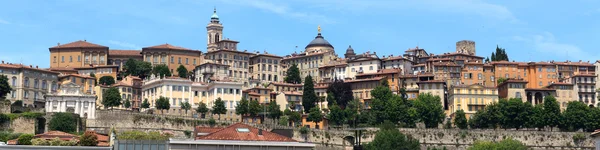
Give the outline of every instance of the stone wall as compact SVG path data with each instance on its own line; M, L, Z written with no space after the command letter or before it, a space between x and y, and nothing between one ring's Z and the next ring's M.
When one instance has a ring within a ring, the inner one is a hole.
M417 139L421 142L422 149L426 149L429 147L435 147L440 148L445 147L450 150L462 150L466 149L476 141L480 140L485 141L499 141L510 137L523 143L527 146L535 150L544 150L587 149L594 149L595 142L589 137L589 133L583 133L587 138L578 144L573 141L573 136L582 132L560 132L538 131L525 131L503 130L470 130L448 129L424 129L400 128L399 130L403 133L411 136ZM354 133L346 131L326 131L312 130L306 135L301 135L296 129L293 136L294 140L310 142L326 147L349 148L351 144L349 141L344 139L348 137L354 137ZM370 128L363 132L361 139L362 143L367 143L373 140L378 129L374 128Z
M36 128L36 119L31 119L23 117L19 117L11 121L10 126L10 130L11 128L14 133L20 133L35 134Z

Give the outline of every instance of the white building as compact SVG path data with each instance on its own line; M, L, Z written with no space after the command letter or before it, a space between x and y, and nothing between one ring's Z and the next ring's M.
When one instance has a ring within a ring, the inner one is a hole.
M70 82L69 83L62 85L58 93L48 94L45 99L46 101L46 112L71 112L77 114L81 117L86 117L89 119L95 119L96 95L91 95L85 94L81 91L80 86Z

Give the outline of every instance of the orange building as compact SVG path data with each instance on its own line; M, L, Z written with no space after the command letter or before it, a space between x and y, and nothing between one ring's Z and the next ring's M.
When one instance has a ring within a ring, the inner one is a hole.
M443 62L439 63L432 63L433 69L434 80L441 80L446 81L446 85L460 85L461 81L461 72L462 68L461 65L455 63L449 62Z
M400 89L399 82L398 80L400 75L401 75L402 71L401 69L382 69L380 70L379 70L375 73L368 73L356 74L356 79L366 79L380 77L385 77L387 80L389 85L390 91L391 89L394 94L398 94Z
M173 75L177 75L177 68L181 65L185 66L188 71L191 71L195 69L195 67L203 62L202 52L198 50L194 50L168 44L163 44L155 46L147 47L142 49L142 53L144 61L149 62L153 65L163 64L167 65Z
M90 65L107 65L108 47L83 41L79 40L74 42L61 45L60 43L56 46L49 48L50 54L50 68L65 68L82 67Z
M127 60L132 59L139 60L137 61L142 61L143 59L143 57L141 53L143 51L139 50L109 50L108 61L108 65L115 65L119 67L119 71L121 71L123 70L123 66L126 64Z
M558 82L558 76L556 67L554 64L547 62L529 62L527 68L527 76L525 76L526 80L530 83L527 84L527 88L539 89L540 88L546 87L554 83Z
M472 62L466 61L462 70L461 84L470 85L475 84L484 85L484 80L486 79L484 75L484 64L481 62Z

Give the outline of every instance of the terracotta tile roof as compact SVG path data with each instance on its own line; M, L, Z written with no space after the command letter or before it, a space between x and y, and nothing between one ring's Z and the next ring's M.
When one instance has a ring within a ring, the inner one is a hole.
M449 66L453 67L460 66L460 65L454 63L446 62L445 63L443 62L441 63L433 63L434 66Z
M460 84L462 85L456 85L452 87L459 88L470 88L474 86L478 86L486 89L496 89L496 87L494 86L485 86L477 84L473 84L469 85L465 84Z
M349 83L362 82L375 81L379 81L384 78L386 77L373 77L375 78L361 79L350 80L344 81Z
M278 82L272 82L269 84L272 84L276 86L286 86L297 87L301 87L304 85L302 84L294 84L290 83Z
M100 146L105 147L110 146L109 141L109 136L104 134L97 133L94 131L85 131L91 133L95 135L96 135L98 143L97 146Z
M79 70L89 69L102 68L117 68L120 66L114 65L96 65L92 66L80 67L75 67L72 69Z
M558 82L557 83L553 83L548 86L559 85L572 85L570 86L574 85L572 83Z
M207 54L213 53L217 53L223 51L223 52L227 52L240 53L250 55L255 55L255 53L249 52L247 50L241 51L236 50L224 49L217 49L219 50L211 51L207 52Z
M13 140L8 140L6 144L9 145L17 145L17 140L15 139Z
M509 79L505 81L504 82L496 86L499 87L506 85L508 83L523 83L527 84L529 82L522 79Z
M212 133L223 129L225 128L215 127L208 127L196 126L195 128L197 133Z
M493 65L518 65L522 62L513 62L502 60L504 61L495 61L489 62Z
M381 69L383 70L379 70L375 73L368 73L356 74L356 76L361 76L374 75L387 74L391 74L400 73L401 71L401 69Z
M109 50L108 55L111 56L141 56L139 57L143 56L141 54L141 50Z
M283 91L282 93L286 95L294 95L301 96L304 94L302 92L292 91Z
M33 67L35 66L27 66L19 64L8 64L4 63L6 64L0 64L0 68L5 68L22 69L27 69L31 70L40 71L44 72L51 73L59 74L59 72L52 71L47 69L40 68L36 68L37 66Z
M39 134L37 134L33 137L35 138L39 138L49 140L53 139L57 137L62 140L67 140L78 139L78 136L71 134L59 131L50 131L45 133Z
M249 125L244 124L240 123L237 123L230 126L220 130L211 133L205 136L199 137L196 139L201 140L225 140L248 141L260 141L283 142L297 142L290 138L274 133L262 130L262 135L259 135L259 129L256 128ZM237 130L243 128L248 129L250 132L240 132Z
M263 53L261 54L257 54L249 57L251 58L261 56L273 57L280 58L280 59L284 57L272 54L267 54Z
M92 43L88 42L85 40L81 40L77 41L61 45L59 45L49 48L52 49L69 48L108 48L108 47Z
M404 60L405 58L401 56L393 56L391 57L387 57L382 59L382 61L386 61L399 60Z
M145 47L142 49L166 49L181 50L192 50L190 49L177 46L171 45L167 43L167 44L156 45L156 46Z
M76 70L74 68L70 67L59 67L57 68L49 68L49 70L54 71L75 71L76 73Z
M591 67L595 66L595 65L588 62L572 62L569 61L565 62L553 62L554 64L561 65L567 65L582 66L586 66Z
M121 81L118 82L112 85L113 87L120 86L132 87L132 85Z
M77 74L68 74L66 75L60 75L59 78L69 77L70 76L82 78L92 79L96 79L94 77L88 76Z
M327 53L328 52L315 52L317 53L303 54L297 55L287 56L282 59L283 60L287 60L301 58L311 56L319 55Z

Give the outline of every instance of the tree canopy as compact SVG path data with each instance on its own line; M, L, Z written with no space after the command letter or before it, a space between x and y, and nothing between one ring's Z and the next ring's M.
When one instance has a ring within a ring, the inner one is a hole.
M461 109L457 111L456 112L455 114L454 125L460 129L467 129L468 126L467 121L465 114L465 112Z
M289 68L288 69L286 73L286 78L285 76L284 80L286 83L290 83L297 84L302 83L302 80L300 76L300 72L299 69L296 64L294 64Z
M493 51L491 57L491 61L509 61L509 58L507 54L506 53L505 49L500 47L497 45L495 54Z
M317 123L317 124L322 121L323 117L323 116L320 109L316 107L313 107L309 112L309 113L307 117L307 121L311 121Z
M212 109L212 114L217 114L219 118L220 121L220 119L221 114L226 114L227 111L225 106L225 102L219 97L220 98L217 98L214 102Z
M438 124L442 123L445 117L445 116L442 104L439 96L434 96L428 93L426 94L421 94L419 95L414 103L414 106L416 110L420 120L424 123L427 128L437 128Z
M159 64L159 65L154 66L152 70L152 73L161 77L166 77L171 76L171 72L168 67L168 66L163 64Z
M141 105L141 108L149 108L150 106L150 102L149 104L148 99L144 99L144 100Z
M131 107L131 103L129 99L126 99L123 104L123 108L124 107L127 109Z
M110 85L115 84L116 81L115 81L114 77L110 76L102 76L99 80L99 84L102 85Z
M249 102L244 95L243 97L242 95L242 98L236 106L235 108L236 114L241 116L245 115L249 113Z
M189 102L185 101L186 102L180 102L180 106L182 110L183 108L185 110L185 114L187 114L188 110L192 109L191 108L191 104Z
M69 133L70 132L75 132L77 129L77 119L75 114L66 112L57 112L59 113L55 113L52 115L52 119L49 122L48 126L50 130L55 130Z
M395 129L387 129L383 128L378 131L373 140L369 143L364 145L365 150L415 150L420 149L420 145L419 141L410 136L405 135L401 133L400 132L399 130Z
M170 106L169 99L165 97L160 96L155 102L155 108L162 111L160 112L163 113L164 113L164 110L169 110L170 108Z
M10 93L12 90L12 89L9 84L8 79L9 78L5 75L0 75L0 100L5 99L9 92Z
M336 79L328 86L327 90L328 96L327 94L327 99L328 105L330 105L334 104L334 102L340 106L340 108L345 109L347 104L351 101L354 100L353 94L350 83L347 83L341 80Z
M187 73L188 75L188 71L186 67L182 65L181 65L177 68L178 76L182 78L186 78L188 77Z
M258 116L259 113L262 112L263 108L258 101L259 100L252 100L249 102L248 111L249 115L253 117L256 116Z
M123 67L124 71L123 70L123 75L126 76L130 75L137 76L143 79L145 79L152 71L152 66L150 62L141 61L135 60L137 59L129 58Z
M202 114L206 114L209 110L206 104L202 102L201 102L196 109L196 112Z
M282 114L281 110L280 109L280 104L279 106L275 100L271 100L268 106L268 113L269 111L268 117L274 120L280 118L280 117Z
M511 139L513 138L508 138L498 142L478 141L475 142L472 146L467 149L470 150L526 150L529 148L522 143L519 141Z
M308 74L305 78L303 89L302 106L304 107L304 111L305 113L309 113L312 108L316 107L316 103L318 100L318 98L314 90L314 85L312 77L309 75Z
M80 135L79 141L79 145L82 146L97 146L98 142L97 140L97 136L95 135L91 132L85 132L81 137Z
M121 105L122 98L120 93L118 89L116 87L112 87L103 92L103 97L102 104L103 104L105 108L110 108Z

